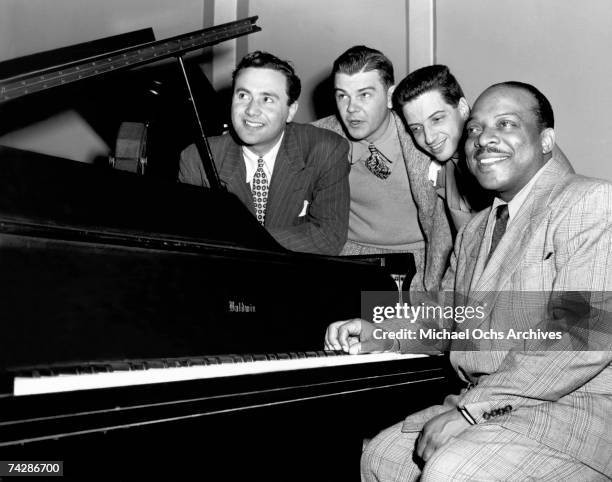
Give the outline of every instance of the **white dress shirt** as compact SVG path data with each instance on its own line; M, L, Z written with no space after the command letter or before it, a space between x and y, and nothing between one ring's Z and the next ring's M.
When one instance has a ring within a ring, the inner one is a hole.
M276 158L284 135L284 131L275 145L267 153L262 156L261 157L245 146L242 147L242 151L246 169L246 181L252 188L252 181L258 166L258 159L262 157L264 161L264 166L263 168L268 181L268 185L270 185Z

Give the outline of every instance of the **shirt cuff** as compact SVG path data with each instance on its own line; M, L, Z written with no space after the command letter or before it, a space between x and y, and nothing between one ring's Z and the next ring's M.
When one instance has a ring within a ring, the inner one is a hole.
M467 410L465 407L457 406L457 409L459 412L470 425L476 425L477 423L475 419L472 416Z

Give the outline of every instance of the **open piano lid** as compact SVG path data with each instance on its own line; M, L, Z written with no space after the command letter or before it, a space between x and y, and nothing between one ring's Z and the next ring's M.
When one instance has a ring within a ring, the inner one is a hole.
M220 192L213 194L207 189L180 187L143 179L99 167L0 146L0 216L2 231L32 232L51 229L70 237L95 236L144 239L149 238L176 240L255 249L281 250L280 246L263 230L235 197L226 193L219 184L214 182L216 171L201 124L194 127L200 138L195 140L201 152L202 159L213 188ZM11 76L0 80L0 108L32 94L45 95L53 93L56 88L141 66L172 57L179 58L187 52L261 30L255 24L256 16L158 41L151 41L150 29L103 39L4 62L0 73ZM198 111L194 102L191 109ZM202 194L194 197L196 190ZM123 44L132 46L119 48Z

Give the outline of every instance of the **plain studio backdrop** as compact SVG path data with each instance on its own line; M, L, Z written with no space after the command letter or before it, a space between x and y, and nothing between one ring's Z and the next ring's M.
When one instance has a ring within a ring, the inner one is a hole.
M333 60L349 46L363 44L382 50L394 62L397 81L414 69L434 63L446 63L462 85L470 104L487 85L504 80L518 80L534 84L548 97L555 109L557 140L579 173L612 180L612 163L607 159L612 147L612 99L609 86L612 75L612 2L605 0L578 2L570 0L322 0L106 0L0 0L0 61L152 26L157 40L257 14L261 32L215 46L212 61L201 66L215 87L221 91L229 86L236 60L249 51L261 48L293 61L303 82L303 89L296 121L308 122L333 111L328 79ZM75 112L66 112L52 118L0 136L0 144L22 148L87 162L112 150Z

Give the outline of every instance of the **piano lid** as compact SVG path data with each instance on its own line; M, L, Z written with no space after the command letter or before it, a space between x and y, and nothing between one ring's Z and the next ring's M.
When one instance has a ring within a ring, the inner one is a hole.
M117 72L172 57L177 57L194 50L206 47L231 39L262 30L254 24L258 17L255 16L192 32L167 39L145 43L62 64L24 73L0 80L0 103L16 99L23 96L76 82L101 76L105 74Z
M5 232L28 234L47 237L98 240L132 242L146 245L148 241L163 243L191 243L210 246L271 251L284 251L233 194L172 182L142 177L129 173L36 153L0 146L0 236Z
M247 18L158 41L148 41L153 34L142 31L80 44L5 62L0 65L0 78L3 72L11 76L0 79L0 107L3 111L0 121L0 134L13 132L12 127L31 125L32 117L39 121L74 105L83 118L107 146L115 146L120 124L124 121L136 122L144 125L148 131L146 151L149 155L147 174L160 178L175 179L178 168L178 153L190 143L196 143L211 189L224 190L217 173L203 125L215 135L220 133L223 115L211 84L198 66L182 62L186 53L261 30L255 23L257 16ZM107 161L106 154L98 149L91 155L99 158L78 159L90 162ZM17 142L14 147L29 148ZM178 62L162 62L174 59Z

